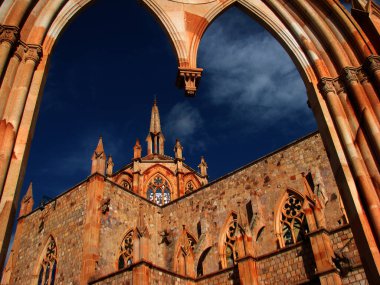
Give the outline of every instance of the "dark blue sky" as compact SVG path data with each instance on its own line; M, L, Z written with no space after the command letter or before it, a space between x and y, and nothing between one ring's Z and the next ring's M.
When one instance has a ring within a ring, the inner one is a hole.
M99 0L83 11L67 28L55 46L30 155L23 188L23 194L31 180L37 204L43 195L54 197L86 178L90 174L91 156L101 134L107 155L112 154L116 170L129 162L132 156L132 148L137 137L141 140L146 154L145 139L148 131L150 112L154 96L157 96L163 130L166 140L165 153L173 156L173 145L177 137L182 141L186 163L195 168L199 164L200 156L204 155L209 166L210 180L214 179L317 129L311 110L307 108L305 87L294 65L284 50L269 33L237 8L232 8L216 20L207 31L202 41L198 57L198 65L205 69L197 96L193 98L185 98L183 92L175 87L177 64L174 53L165 34L150 13L135 1L120 1Z

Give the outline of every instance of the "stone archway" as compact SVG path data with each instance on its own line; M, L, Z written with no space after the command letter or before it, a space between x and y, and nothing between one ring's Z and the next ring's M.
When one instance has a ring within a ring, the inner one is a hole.
M328 153L337 183L350 220L368 278L378 278L380 271L380 257L379 253L380 237L380 185L379 169L380 159L380 59L379 55L380 37L380 8L370 0L353 0L355 17L351 16L342 6L338 0L223 0L141 0L158 19L169 36L177 55L179 66L177 82L189 96L195 95L203 70L197 66L197 51L203 34L212 21L231 5L238 5L262 24L275 36L287 51L298 68L308 91L308 98ZM37 115L42 91L48 70L48 65L53 46L63 29L77 12L92 1L88 0L3 0L0 9L0 74L1 78L0 103L0 269L3 265L10 234Z

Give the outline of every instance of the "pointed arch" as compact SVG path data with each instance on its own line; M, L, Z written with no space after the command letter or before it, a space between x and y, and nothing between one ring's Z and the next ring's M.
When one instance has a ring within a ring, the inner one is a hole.
M288 188L280 200L277 207L275 217L275 231L278 242L279 247L282 248L301 241L304 239L304 234L308 231L308 227L305 213L303 209L303 206L306 199L300 192Z
M170 202L172 198L173 192L173 188L169 180L160 172L155 172L157 173L152 174L145 184L144 189L143 195L146 199L155 203L161 206L166 204Z
M194 264L195 256L194 251L198 241L194 235L193 235L184 228L180 237L177 242L175 254L174 265L174 271L182 275L186 276L195 277L195 268Z
M120 270L133 264L134 258L134 246L135 234L136 230L133 228L129 229L128 229L124 235L122 240L119 246L119 249L117 263L117 269Z
M47 240L46 244L42 253L39 259L38 264L36 268L35 276L37 276L37 285L51 285L55 284L55 279L57 275L57 245L54 238L51 234Z
M197 266L197 277L200 277L204 275L205 273L205 263L206 259L209 254L210 250L211 250L212 246L209 246L203 251L199 258Z
M239 239L244 233L243 227L239 224L238 219L238 215L236 212L232 211L228 216L225 222L220 235L219 240L218 247L220 262L222 269L232 267L236 265L236 261L242 253L240 246Z

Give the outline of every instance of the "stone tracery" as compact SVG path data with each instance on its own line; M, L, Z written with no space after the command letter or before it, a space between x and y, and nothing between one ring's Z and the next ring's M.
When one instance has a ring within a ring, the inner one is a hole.
M56 271L57 267L57 251L56 244L54 238L50 236L47 246L46 251L44 255L45 255L40 265L40 267L38 275L38 285L51 285L55 284Z
M129 230L131 231L128 231L123 240L120 246L120 249L118 261L118 269L122 269L133 264L133 242L134 230Z

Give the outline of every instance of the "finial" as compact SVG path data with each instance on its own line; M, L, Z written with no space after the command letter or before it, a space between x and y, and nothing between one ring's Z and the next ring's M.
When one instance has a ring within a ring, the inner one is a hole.
M154 106L157 106L157 95L154 95Z

